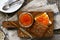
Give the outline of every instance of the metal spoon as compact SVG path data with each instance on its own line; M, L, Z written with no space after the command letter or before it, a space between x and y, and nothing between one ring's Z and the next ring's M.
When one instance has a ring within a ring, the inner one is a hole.
M3 9L4 10L8 10L12 5L17 4L15 3L21 0L17 0L13 2L9 4L9 3L4 6Z

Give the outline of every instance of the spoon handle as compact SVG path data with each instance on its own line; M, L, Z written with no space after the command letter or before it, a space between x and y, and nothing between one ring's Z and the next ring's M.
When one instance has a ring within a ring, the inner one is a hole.
M16 0L16 1L9 4L9 6L13 5L14 4L20 0Z

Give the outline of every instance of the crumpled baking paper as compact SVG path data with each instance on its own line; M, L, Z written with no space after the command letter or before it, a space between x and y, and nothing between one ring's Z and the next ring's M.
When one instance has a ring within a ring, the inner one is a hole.
M47 5L47 0L34 0L30 2L20 10L22 11L26 11L30 9L35 8L41 7L45 5Z
M36 3L35 6L32 7L32 6L29 7L29 5L26 6L21 9L22 11L52 11L55 13L59 12L58 7L55 2L55 4L41 5L39 6ZM27 7L26 9L25 7ZM32 4L32 3L31 3ZM28 7L27 7L28 6Z
M18 36L17 30L7 30L5 27L4 29L1 25L1 28L5 34L6 36L8 38L4 40L8 40L7 39L10 40L21 40ZM7 34L8 35L6 35L6 34Z
M60 29L60 14L56 15L54 19L55 19L54 25L54 29Z
M42 7L34 8L27 10L28 11L53 11L55 13L59 12L58 8L56 4L48 4L50 5L46 5Z

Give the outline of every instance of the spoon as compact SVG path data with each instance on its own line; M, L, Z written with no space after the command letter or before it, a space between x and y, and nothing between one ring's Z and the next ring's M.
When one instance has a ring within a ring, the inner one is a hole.
M4 6L3 5L3 10L8 10L11 6L15 4L19 1L21 0L17 0L13 2L9 4L9 3Z

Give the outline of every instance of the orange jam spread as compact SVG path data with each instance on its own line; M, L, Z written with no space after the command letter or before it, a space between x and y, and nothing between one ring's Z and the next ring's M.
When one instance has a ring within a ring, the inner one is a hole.
M49 18L47 14L45 13L47 12L43 13L43 14L36 17L35 20L39 23L43 23L41 24L48 25L49 23Z
M19 16L19 21L22 25L27 26L31 24L32 24L32 16L30 14L26 13Z

